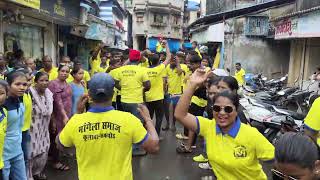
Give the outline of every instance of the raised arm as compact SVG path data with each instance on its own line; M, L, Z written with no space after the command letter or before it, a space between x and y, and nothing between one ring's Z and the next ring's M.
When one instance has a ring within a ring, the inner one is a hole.
M172 54L171 54L169 46L167 42L168 41L165 41L166 47L166 59L163 63L166 67L170 62Z
M175 116L178 121L185 127L192 131L196 132L198 128L196 117L188 112L189 107L191 100L192 97L196 89L206 81L211 72L206 73L203 69L199 69L193 73L190 77L189 84L188 84L186 89L183 93L176 107L174 116Z

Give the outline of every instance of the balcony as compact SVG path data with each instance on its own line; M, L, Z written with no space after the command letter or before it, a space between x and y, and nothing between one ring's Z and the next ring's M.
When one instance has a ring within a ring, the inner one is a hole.
M157 27L166 27L167 25L167 23L151 22L153 23L150 23L150 26Z

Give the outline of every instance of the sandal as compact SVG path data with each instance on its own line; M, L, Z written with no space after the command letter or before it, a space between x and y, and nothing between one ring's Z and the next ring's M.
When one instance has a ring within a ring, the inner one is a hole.
M192 153L192 149L188 149L185 145L181 144L180 146L176 148L176 152L178 153L182 153L180 154L185 153Z
M67 171L71 169L70 168L68 165L63 164L59 162L60 163L56 163L53 168L57 170L63 171Z
M45 174L43 173L41 173L33 176L34 180L46 180L47 178Z
M163 127L162 130L165 131L169 130L169 126L165 126L167 127Z

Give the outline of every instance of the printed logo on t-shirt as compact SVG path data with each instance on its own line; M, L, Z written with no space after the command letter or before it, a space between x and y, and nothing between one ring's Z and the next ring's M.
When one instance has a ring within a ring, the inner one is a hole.
M246 147L242 145L239 145L235 147L234 150L234 157L237 159L243 158L247 157L247 152Z
M79 127L78 132L85 135L83 135L83 140L85 141L96 140L105 138L114 139L116 138L116 133L120 133L121 127L120 125L114 123L108 122L100 122L94 123L86 122L86 123ZM108 132L104 133L100 131L101 129L104 130L109 130L112 132ZM97 131L100 133L95 133L95 131ZM83 134L85 133L90 133L88 134Z

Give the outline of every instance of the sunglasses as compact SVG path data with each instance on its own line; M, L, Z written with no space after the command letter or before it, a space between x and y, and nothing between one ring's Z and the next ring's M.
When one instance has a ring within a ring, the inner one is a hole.
M229 106L222 107L217 105L214 105L212 106L213 110L214 111L218 113L222 111L220 110L224 110L225 113L229 113L228 114L233 112L234 111L233 107Z
M274 179L280 179L278 180L282 179L286 179L285 178L289 180L298 180L298 179L291 176L286 175L279 171L274 169L271 169L271 172L276 176L278 177Z

